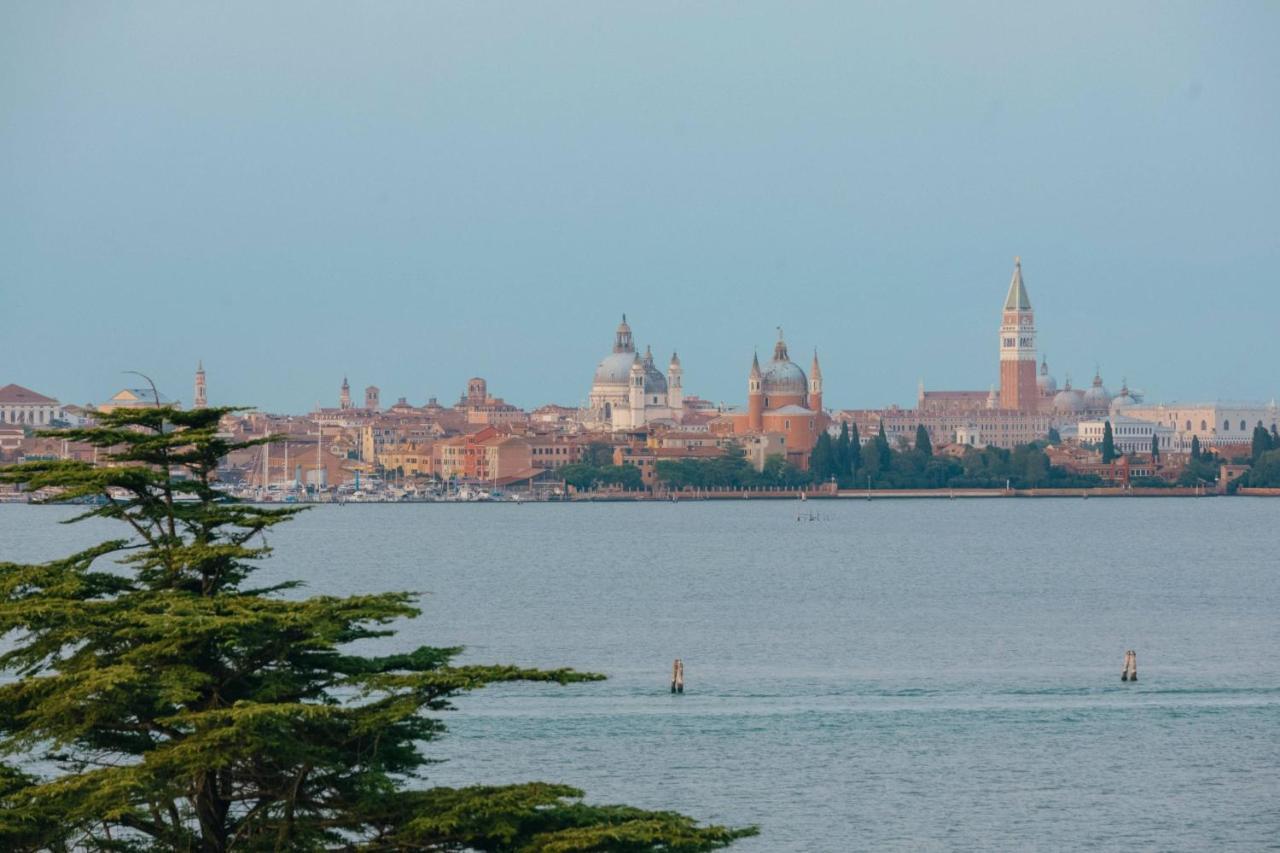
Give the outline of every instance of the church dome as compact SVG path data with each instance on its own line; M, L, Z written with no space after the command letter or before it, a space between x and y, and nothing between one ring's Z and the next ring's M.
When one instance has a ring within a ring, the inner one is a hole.
M594 380L595 384L613 384L625 386L629 384L630 369L636 355L632 352L614 352L606 356L599 364L595 372Z
M1054 410L1059 413L1066 414L1073 414L1081 412L1084 408L1083 395L1077 390L1071 388L1069 379L1063 390L1056 394L1053 401Z
M1052 396L1058 391L1056 380L1048 372L1047 360L1042 360L1039 373L1037 377L1037 388L1042 396Z
M762 371L762 389L765 394L805 394L807 390L807 378L802 369L792 361L774 362Z
M775 347L773 358L769 365L762 370L761 379L761 391L767 395L805 395L808 390L808 380L803 370L790 359L779 329L779 339Z
M644 389L647 394L665 394L668 390L667 378L656 368L651 351L647 346L642 363L644 370Z
M1084 407L1091 410L1102 410L1109 409L1112 397L1105 387L1099 374L1095 372L1095 376L1089 390L1084 393Z
M636 357L631 330L624 314L615 334L615 341L612 351L598 364L593 381L597 385L618 385L627 386L629 382L630 369Z

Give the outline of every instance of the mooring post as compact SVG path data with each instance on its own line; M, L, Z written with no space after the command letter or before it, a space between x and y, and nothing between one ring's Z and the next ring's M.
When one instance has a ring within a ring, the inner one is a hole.
M675 659L673 666L671 689L672 694L678 693L682 694L684 689L684 673L682 659Z
M1136 660L1136 652L1133 650L1128 650L1125 654L1124 663L1122 673L1122 681L1137 681Z

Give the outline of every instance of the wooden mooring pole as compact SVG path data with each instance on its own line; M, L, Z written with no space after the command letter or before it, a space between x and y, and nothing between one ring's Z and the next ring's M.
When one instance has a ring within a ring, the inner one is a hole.
M673 666L671 688L671 693L675 694L678 693L682 694L684 690L684 671L683 664L681 659L675 659Z
M1132 650L1128 650L1125 654L1124 664L1122 672L1122 681L1132 681L1136 682L1138 680L1136 662L1136 651Z

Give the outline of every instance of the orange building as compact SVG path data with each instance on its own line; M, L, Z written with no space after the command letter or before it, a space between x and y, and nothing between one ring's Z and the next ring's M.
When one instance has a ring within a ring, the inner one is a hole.
M807 469L809 454L830 420L822 408L822 377L816 350L813 359L809 376L791 360L780 328L779 338L775 346L772 359L763 370L755 355L748 376L748 401L746 411L726 413L725 419L733 436L776 435L785 451L786 460L802 469Z

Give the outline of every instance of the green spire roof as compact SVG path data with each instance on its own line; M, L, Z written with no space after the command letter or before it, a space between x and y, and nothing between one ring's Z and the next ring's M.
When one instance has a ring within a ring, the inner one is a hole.
M1005 306L1005 310L1031 310L1031 305L1023 282L1019 257L1015 257L1015 265Z

